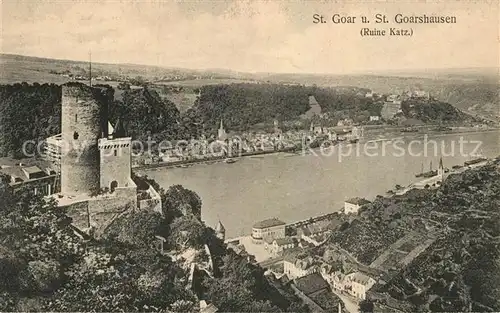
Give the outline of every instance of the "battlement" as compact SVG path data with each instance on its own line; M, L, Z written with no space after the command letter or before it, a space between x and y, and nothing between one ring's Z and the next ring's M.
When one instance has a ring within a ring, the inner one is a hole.
M127 137L125 138L113 138L115 139L102 138L98 140L98 145L99 149L115 149L129 147L131 143L131 137Z

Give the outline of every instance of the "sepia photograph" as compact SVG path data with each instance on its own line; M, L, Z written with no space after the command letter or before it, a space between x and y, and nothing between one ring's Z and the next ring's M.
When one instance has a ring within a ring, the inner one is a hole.
M248 312L327 313L500 312L500 0L471 1L457 0L126 0L3 0L0 7L0 312L113 312L198 313Z

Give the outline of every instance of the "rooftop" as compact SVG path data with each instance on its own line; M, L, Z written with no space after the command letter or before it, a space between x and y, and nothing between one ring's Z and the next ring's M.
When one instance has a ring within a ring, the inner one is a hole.
M363 285L367 285L369 283L370 277L362 273L358 272L350 274L352 282L353 281L359 283Z
M256 223L256 224L253 225L253 228L257 229L261 229L273 227L277 226L286 225L286 223L276 218L270 218L272 219L267 219Z
M31 166L27 167L24 167L23 170L27 172L29 174L31 174L43 172L38 166Z
M356 197L345 201L347 203L358 205L363 205L368 204L371 202L363 198Z
M305 295L309 295L318 291L328 289L329 287L328 283L323 279L319 273L313 273L300 278L299 278L294 281L297 288L298 289L304 293Z
M219 220L215 228L215 231L218 232L225 232L225 228L221 222L220 220Z

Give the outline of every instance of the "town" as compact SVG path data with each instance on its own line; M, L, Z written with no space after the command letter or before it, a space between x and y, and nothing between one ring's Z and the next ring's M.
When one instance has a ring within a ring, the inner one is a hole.
M176 313L256 312L331 313L500 312L500 133L498 51L490 47L498 43L498 2L332 3L325 1L78 1L3 1L3 14L0 74L0 312L131 312Z

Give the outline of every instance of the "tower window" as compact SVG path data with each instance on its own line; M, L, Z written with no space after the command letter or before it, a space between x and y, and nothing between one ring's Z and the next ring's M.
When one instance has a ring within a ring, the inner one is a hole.
M117 156L117 150L115 148L114 152L114 156Z
M75 114L75 122L77 122L77 114Z
M77 140L79 136L78 132L75 131L73 135L74 140Z

